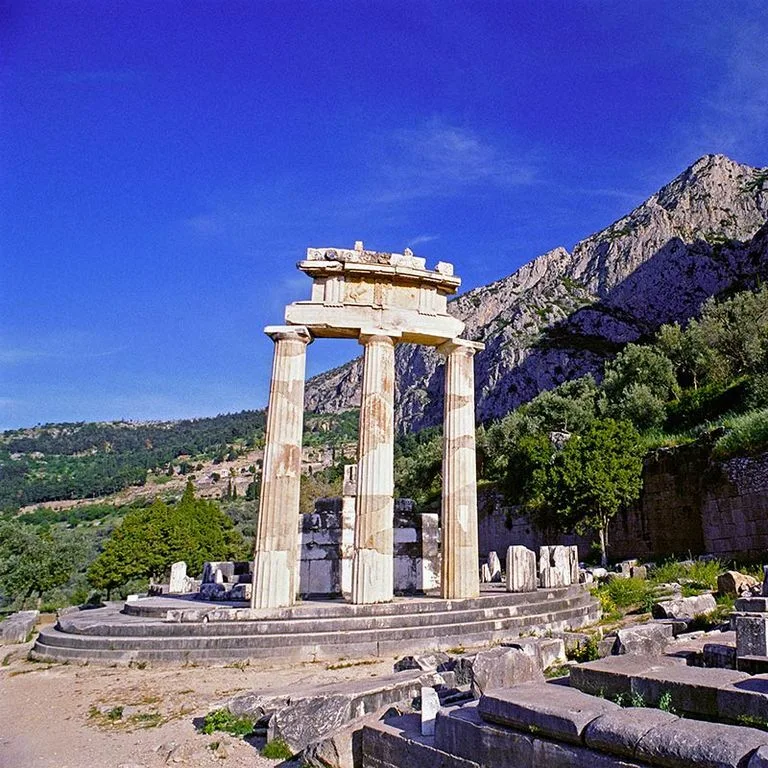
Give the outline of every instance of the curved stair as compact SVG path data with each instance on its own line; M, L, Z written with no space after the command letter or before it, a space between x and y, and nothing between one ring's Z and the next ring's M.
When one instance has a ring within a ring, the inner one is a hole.
M61 617L56 626L41 631L30 655L38 660L125 664L133 662L172 663L223 663L253 659L274 659L304 661L401 655L414 652L478 645L532 631L575 629L596 621L600 614L598 603L582 585L527 593L508 593L498 590L483 592L479 598L470 600L445 600L434 598L403 598L387 604L356 606L339 602L305 603L256 620L221 620L222 616L235 614L220 610L226 606L178 600L177 608L194 609L196 621L164 619L153 614L166 612L175 601L161 598L79 612Z

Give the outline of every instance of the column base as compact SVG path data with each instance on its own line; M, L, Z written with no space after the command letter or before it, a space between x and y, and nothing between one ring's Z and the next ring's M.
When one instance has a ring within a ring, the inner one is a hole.
M361 549L356 551L353 561L353 571L352 600L353 604L367 604L389 602L393 601L393 555L383 553L370 549Z
M261 551L256 553L254 564L254 574L251 607L259 609L289 607L295 603L294 584L294 553L280 550L275 551Z

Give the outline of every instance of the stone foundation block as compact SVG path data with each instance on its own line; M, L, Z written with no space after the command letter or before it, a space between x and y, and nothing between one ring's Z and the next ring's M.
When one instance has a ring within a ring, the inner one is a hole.
M718 689L748 678L747 674L725 669L709 669L685 666L677 666L649 671L633 676L631 683L632 695L640 695L647 706L657 706L662 697L669 693L671 697L671 705L675 710L689 714L715 718L718 714Z
M588 746L601 751L634 758L638 743L653 728L679 720L677 716L657 709L643 708L627 708L600 716L591 722L584 731L585 742Z
M476 702L458 708L441 710L437 715L434 746L442 751L475 761L484 766L492 765L496 768L516 768L533 765L533 739L530 735L513 731L502 726L485 722L479 715Z
M477 654L473 662L471 690L476 697L492 689L504 688L531 681L539 681L545 679L538 659L517 648L497 647Z
M599 695L612 699L619 695L630 696L632 692L632 680L634 676L654 670L686 665L685 660L677 658L664 656L648 657L626 655L624 656L611 656L594 661L580 664L571 668L570 677L570 685L588 694Z
M716 609L716 601L712 594L704 594L688 597L682 597L658 602L652 606L652 616L656 619L672 618L677 619L692 619L698 615L708 614Z
M736 656L768 656L768 618L755 616L735 616L736 644Z
M365 768L480 768L478 762L462 758L435 748L431 737L422 737L420 733L420 720L418 715L406 715L363 727L361 739L362 764Z
M496 691L483 695L478 705L478 712L484 720L504 725L527 732L573 743L582 744L582 735L585 728L590 722L599 716L619 709L618 705L605 699L588 695L570 687L541 683L530 683Z
M717 692L717 705L720 718L736 721L742 716L768 721L768 675L761 674L753 676L735 683L720 688Z
M3 621L0 625L2 628L2 639L4 644L17 644L26 642L29 635L34 629L39 618L39 611L36 610L16 612Z
M651 623L618 630L616 642L614 648L614 653L621 655L629 654L642 655L661 655L674 638L673 626L669 624L659 624Z
M554 664L563 663L567 660L564 640L560 638L543 638L520 638L501 642L502 647L516 648L521 650L536 660L541 669L546 669Z
M651 729L637 744L636 759L671 768L688 768L692 766L712 768L743 768L754 751L768 742L768 734L754 729L686 719L682 719Z

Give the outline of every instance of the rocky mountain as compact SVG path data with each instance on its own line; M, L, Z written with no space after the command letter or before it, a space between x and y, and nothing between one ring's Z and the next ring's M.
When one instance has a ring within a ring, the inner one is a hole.
M628 342L646 339L663 323L686 320L697 313L706 298L746 287L768 274L768 169L745 166L719 154L704 156L626 216L577 244L571 252L560 246L536 258L506 278L464 293L449 304L450 313L466 322L465 337L486 343L486 349L476 357L477 414L480 421L502 416L541 391L590 372L600 375L605 360ZM403 344L396 351L398 393L397 414L399 429L416 429L442 422L442 364L432 349ZM362 364L358 359L310 380L307 385L307 408L319 412L333 412L358 405Z

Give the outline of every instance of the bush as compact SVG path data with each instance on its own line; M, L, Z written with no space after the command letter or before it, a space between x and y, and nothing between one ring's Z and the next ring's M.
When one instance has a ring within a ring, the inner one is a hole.
M646 580L634 578L629 578L625 579L615 579L607 584L607 590L612 600L617 607L624 608L635 606L644 606L650 593L652 592L652 587Z
M291 758L293 754L290 748L283 740L275 739L275 740L268 742L261 751L261 755L269 759L287 760Z
M207 714L205 718L201 729L204 734L211 734L217 731L228 733L234 736L243 737L250 735L253 731L254 725L253 721L248 718L235 715L226 709L217 709Z
M699 560L691 562L667 561L658 566L653 573L653 581L659 583L678 582L696 590L717 589L717 576L728 568L725 563L715 559L710 560Z
M580 663L597 660L599 657L599 649L597 640L595 636L589 636L587 640L581 643L574 648L567 652L567 658Z

